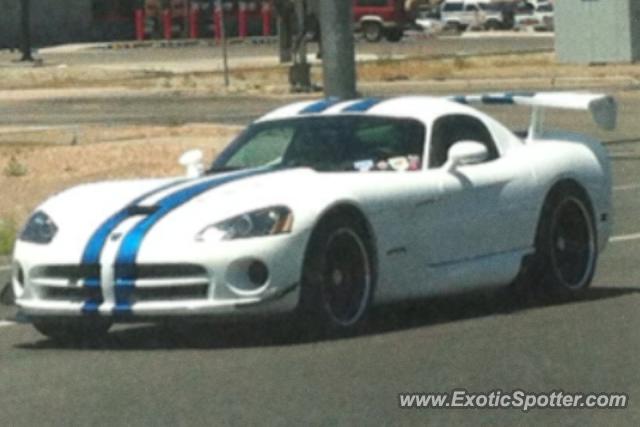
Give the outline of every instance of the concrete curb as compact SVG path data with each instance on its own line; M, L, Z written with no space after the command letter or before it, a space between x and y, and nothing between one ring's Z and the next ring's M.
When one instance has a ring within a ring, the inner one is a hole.
M42 48L36 52L40 54L69 53L91 50L115 50L149 48L170 48L191 47L195 46L206 47L221 46L221 41L211 38L202 38L198 39L177 39L167 40L163 39L145 40L131 40L104 42L68 44ZM531 33L507 31L477 32L464 32L459 35L439 35L411 30L406 33L408 38L420 40L425 40L434 38L449 39L456 39L465 38L469 39L496 38L554 38L554 32L547 33ZM227 39L228 45L270 45L278 42L277 36L255 36L243 38L236 37ZM355 37L356 43L365 42L361 37Z
M37 50L39 54L68 53L91 50L116 50L129 49L152 48L175 48L199 46L204 47L219 46L221 42L214 39L177 39L173 40L149 40L135 41L137 40L105 42L72 44L48 47ZM277 37L249 37L245 38L231 38L227 40L229 45L258 45L273 44L277 42Z

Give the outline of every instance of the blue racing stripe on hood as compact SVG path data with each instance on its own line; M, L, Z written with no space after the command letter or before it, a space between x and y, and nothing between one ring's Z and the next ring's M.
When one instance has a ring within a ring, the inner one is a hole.
M340 102L340 98L328 98L323 100L315 102L302 109L298 114L307 114L320 113L324 111L334 105Z
M93 234L84 250L82 258L82 264L94 264L99 263L101 254L108 237L115 229L120 224L132 215L129 208L152 196L184 182L184 180L178 180L165 185L144 194L131 201L122 209L106 220Z
M136 224L124 237L116 258L115 267L115 283L114 290L116 302L114 312L118 314L126 314L130 312L131 308L129 297L135 287L136 273L136 262L139 250L146 235L163 217L203 193L228 183L270 172L272 169L254 169L204 181L166 196L155 204L159 208Z
M164 185L140 196L128 203L124 208L117 212L100 225L91 237L84 250L81 261L82 265L99 265L103 249L110 234L123 222L132 215L129 208L152 196L184 182L184 180L177 180ZM82 309L83 313L91 313L96 312L99 306L103 301L100 290L101 284L100 277L91 276L84 279L84 286L97 291L94 296L86 301Z

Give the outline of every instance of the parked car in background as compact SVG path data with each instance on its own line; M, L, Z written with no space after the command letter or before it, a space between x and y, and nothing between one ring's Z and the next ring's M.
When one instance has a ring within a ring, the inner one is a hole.
M438 8L429 8L427 9L422 9L417 11L416 18L414 22L416 28L428 34L436 33L442 30L444 26L443 22L441 21L441 17L440 12Z
M354 0L354 7L353 11L356 29L361 32L366 40L372 42L379 42L384 36L388 41L397 42L403 38L405 28L412 22L411 15L411 11L405 8L405 2L402 0Z
M553 4L546 2L537 3L537 6L527 2L522 2L518 8L515 17L514 27L521 30L528 28L532 28L538 31L554 31L554 11Z
M482 29L501 29L505 27L502 10L498 4L492 4L490 0L445 0L440 7L441 19L445 27L461 31L469 28Z

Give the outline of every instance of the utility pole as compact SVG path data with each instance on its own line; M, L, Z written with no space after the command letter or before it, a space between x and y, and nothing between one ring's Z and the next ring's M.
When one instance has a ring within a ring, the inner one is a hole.
M351 99L357 97L356 84L355 51L353 30L352 26L353 2L342 0L321 0L320 5L320 22L322 46L323 78L325 95L329 97L336 97L342 99Z
M223 67L224 81L225 87L229 87L230 83L229 73L228 56L228 51L227 38L225 24L225 15L223 1L221 0L216 0L216 7L219 8L220 14L221 15L220 22L220 30L222 46L223 62Z
M20 2L21 10L20 8L21 16L21 46L22 56L20 61L33 61L31 50L31 41L30 8L30 0L21 0Z
M310 65L307 61L307 7L306 0L296 0L295 4L296 34L294 46L294 51L293 64L290 68L289 77L290 87L293 92L309 92L313 89L310 78Z
M295 17L294 6L292 0L275 0L274 4L277 16L278 33L279 43L279 57L280 63L284 63L291 62L293 58L293 26Z

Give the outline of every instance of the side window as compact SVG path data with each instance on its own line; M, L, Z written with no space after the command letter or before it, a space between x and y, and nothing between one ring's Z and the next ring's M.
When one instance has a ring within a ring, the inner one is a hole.
M459 2L461 3L445 3L443 7L443 12L458 12L463 10L463 3Z
M472 4L465 6L465 11L469 12L471 11L476 12L474 11L478 11L478 7L476 5Z
M478 119L474 117L465 115L450 115L439 118L434 124L429 152L429 168L439 168L446 163L449 149L457 142L468 140L480 142L486 146L489 153L488 161L496 160L499 156L495 142L485 125Z
M355 137L358 142L358 146L367 154L362 153L367 157L371 157L376 153L387 158L398 156L406 156L411 155L422 156L424 144L424 134L423 127L416 123L411 121L400 121L389 123L381 122L379 123L363 123L355 132Z

